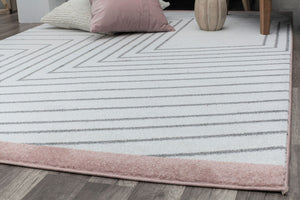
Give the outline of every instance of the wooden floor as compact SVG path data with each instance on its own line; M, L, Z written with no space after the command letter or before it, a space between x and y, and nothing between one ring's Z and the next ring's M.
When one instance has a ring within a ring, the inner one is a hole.
M178 186L172 185L138 182L115 179L79 175L27 168L5 165L0 165L0 200L82 200L157 200L277 200L281 199L292 200L300 200L300 134L299 136L300 129L300 66L300 27L294 27L293 83L292 118L292 138L291 151L290 174L290 189L288 194L284 196L279 193L259 192L229 190L206 188ZM0 16L0 40L35 26L37 24L18 24L17 19L17 14Z

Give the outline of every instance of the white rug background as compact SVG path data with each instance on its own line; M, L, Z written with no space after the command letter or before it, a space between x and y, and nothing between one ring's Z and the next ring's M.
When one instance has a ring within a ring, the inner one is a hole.
M4 141L108 152L207 160L285 165L289 110L291 51L291 27L289 19L282 16L273 16L270 36L259 35L259 16L255 14L241 14L235 13L228 16L223 30L215 32L200 31L193 17L193 12L184 12L170 11L165 14L177 31L168 33L122 34L115 36L106 36L73 30L56 29L47 25L43 25L4 40L0 42L0 140Z

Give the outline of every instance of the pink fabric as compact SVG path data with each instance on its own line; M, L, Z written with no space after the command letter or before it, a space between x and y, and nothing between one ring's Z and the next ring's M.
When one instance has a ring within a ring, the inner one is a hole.
M164 15L158 0L90 0L92 17L91 24L91 32L107 33L112 32L155 32L174 31L174 28L168 24L166 17Z
M287 139L287 154L286 165L285 172L286 170L286 175L285 180L286 190L282 191L283 195L284 194L288 192L289 173L290 160L291 152L291 134L292 112L292 102L290 102L289 107L289 116L288 123L289 127ZM293 43L294 45L293 36L291 39L291 48L292 50L291 55L291 59L290 76L290 86L289 91L290 96L289 99L292 100L293 86L292 82L293 78L292 73L293 75L292 65L293 67L293 54L294 56L293 50L294 48Z
M287 192L286 175L287 172L285 166L271 165L265 165L238 163L232 163L209 161L205 161L182 159L166 158L106 153L51 147L20 144L4 142L0 142L0 163L11 164L39 168L69 172L128 179L142 181L147 181L163 183L210 187L216 187L234 189L259 190L280 191Z

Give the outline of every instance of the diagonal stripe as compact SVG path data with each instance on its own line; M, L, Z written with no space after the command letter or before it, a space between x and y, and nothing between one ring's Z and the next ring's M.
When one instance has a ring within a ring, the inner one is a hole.
M146 96L133 96L113 97L93 98L84 98L78 99L80 98L74 99L55 99L35 100L29 100L23 101L25 100L19 101L0 101L0 104L8 104L27 103L36 103L51 102L55 102L80 101L85 101L106 100L111 100L132 99L144 99L165 98L174 98L183 97L212 96L232 95L247 94L254 94L265 93L263 94L270 93L287 93L290 91L288 90L271 90L269 91L257 91L237 92L217 93L207 93L187 94L167 95Z
M223 134L196 136L174 137L151 138L147 139L139 139L123 140L119 140L99 141L88 141L68 142L64 142L34 143L29 143L27 144L36 145L48 145L52 146L59 145L72 145L93 144L106 144L127 143L133 143L148 142L165 141L180 140L201 139L213 138L234 137L252 136L255 135L266 135L283 134L287 134L287 132L283 131L277 131L275 132L266 132L246 133L225 134Z
M9 111L0 111L0 114L17 113L29 113L48 112L57 112L78 111L97 110L112 110L131 109L138 109L157 108L176 107L189 107L202 106L221 105L226 105L245 104L263 103L270 102L285 102L290 100L288 99L277 99L273 100L269 100L251 101L247 101L227 102L210 103L190 104L182 104L166 105L168 104L162 105L156 105L138 106L110 107L97 107L81 108L61 109L54 109L34 110L29 110Z
M114 121L124 121L139 120L160 119L171 119L186 118L207 117L226 116L241 115L258 114L275 113L279 114L280 113L288 113L288 110L274 110L268 111L270 110L264 110L264 111L244 112L237 112L225 113L209 114L189 115L182 115L172 116L174 115L167 116L163 116L145 117L117 118L96 119L88 120L70 120L50 121L27 121L7 122L0 122L0 125L8 125L12 124L16 125L23 124L43 124L54 123L52 124L59 123L70 123L89 122L93 122Z
M283 146L275 146L273 147L256 148L250 149L246 149L230 150L218 151L204 152L186 153L167 154L151 155L148 156L168 157L185 157L190 156L205 155L222 154L228 154L241 153L254 152L265 151L280 150L284 151L287 149Z

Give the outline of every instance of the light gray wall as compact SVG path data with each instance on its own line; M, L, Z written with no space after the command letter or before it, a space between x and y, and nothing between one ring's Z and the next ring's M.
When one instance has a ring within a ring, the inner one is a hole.
M64 2L66 1L64 0L17 0L18 10L19 23L39 23L41 18L42 17L55 7L59 5Z
M300 26L300 0L274 0L272 1L273 5L273 10L280 11L293 11L293 21L295 26Z
M68 0L49 0L49 6L50 10L51 10L58 6L67 1Z

